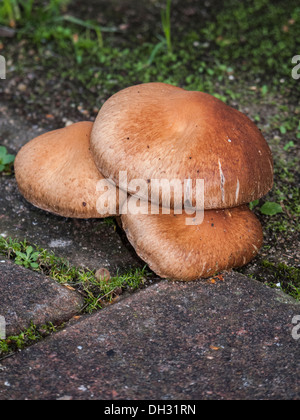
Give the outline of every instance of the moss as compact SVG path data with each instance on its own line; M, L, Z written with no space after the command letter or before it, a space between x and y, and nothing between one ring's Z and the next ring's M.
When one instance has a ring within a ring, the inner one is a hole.
M11 238L6 239L0 236L0 253L11 260L20 265L48 276L60 283L72 287L85 297L85 302L84 311L90 313L111 303L125 291L133 291L144 286L151 276L147 271L146 266L142 269L137 269L106 279L97 278L94 271L71 266L68 261L55 255L35 245L31 245L25 241L22 242Z
M19 335L13 336L9 336L4 340L0 340L0 360L14 353L40 341L59 329L63 327L62 324L60 327L56 326L55 327L52 323L48 323L39 327L31 323L30 327L23 331Z
M274 287L278 287L282 289L286 293L298 300L300 300L300 269L295 267L288 266L282 263L275 264L267 260L262 260L261 265L263 268L263 277L257 279L265 281L267 277L267 284Z

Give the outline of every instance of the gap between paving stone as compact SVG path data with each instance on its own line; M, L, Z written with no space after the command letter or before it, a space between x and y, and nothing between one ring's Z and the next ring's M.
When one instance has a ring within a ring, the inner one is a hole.
M296 301L279 291L236 273L225 276L225 281L214 284L204 281L185 283L171 283L164 281L137 293L118 303L84 319L43 341L0 363L0 399L87 399L122 400L157 399L161 400L234 399L300 399L299 342L292 337L293 317L300 314L300 306Z
M55 325L59 325L69 320L81 310L84 304L84 298L78 293L58 284L57 282L45 276L40 274L16 265L10 262L6 261L0 263L0 316L4 316L6 323L6 336L17 335L29 327L32 322L35 326L40 326L51 322Z

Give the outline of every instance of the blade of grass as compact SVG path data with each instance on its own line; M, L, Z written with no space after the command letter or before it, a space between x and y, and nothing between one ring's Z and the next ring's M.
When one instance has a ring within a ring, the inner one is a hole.
M172 0L167 0L166 9L162 11L162 22L163 30L165 35L168 51L171 54L173 49L172 44L171 23L171 12Z
M73 24L78 25L87 29L92 30L96 33L100 49L101 48L103 48L104 44L103 39L102 32L109 31L113 32L114 30L111 28L102 28L88 21L84 21L78 18L69 15L65 15L56 19L56 21L65 21Z
M156 56L161 49L165 47L165 41L161 42L160 42L154 47L152 52L147 63L147 66L151 66L153 62L154 61Z

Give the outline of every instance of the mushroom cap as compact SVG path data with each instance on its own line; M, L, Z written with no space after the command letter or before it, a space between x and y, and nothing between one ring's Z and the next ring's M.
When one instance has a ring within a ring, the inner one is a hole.
M233 207L248 203L263 196L273 187L273 161L271 152L267 143L260 131L252 121L245 115L214 97L206 93L189 91L162 83L152 83L130 87L114 95L102 106L93 128L91 138L91 147L96 164L105 177L111 177L122 190L126 186L119 184L119 171L127 171L128 182L134 179L142 179L148 182L148 192L139 195L143 199L162 205L161 194L151 190L151 179L179 179L184 186L184 180L205 179L205 209L215 209ZM195 181L192 190L193 197L192 204L196 205ZM174 208L174 198L172 194L170 207ZM182 197L184 203L184 187Z
M99 214L97 204L102 193L97 191L98 182L105 179L97 168L90 152L90 136L93 124L92 122L81 122L65 128L46 133L32 140L23 147L18 154L15 161L15 173L18 186L20 191L27 201L41 209L60 216L76 218L100 218L109 216L112 214Z
M129 214L122 214L122 224L129 240L141 259L145 261L156 274L163 278L187 281L210 277L222 271L246 265L258 254L263 242L263 234L260 222L246 205L224 210L208 210L204 212L204 222L199 225L186 225L187 214L178 215L172 214L141 214L137 215ZM147 210L148 204L142 203L141 211Z

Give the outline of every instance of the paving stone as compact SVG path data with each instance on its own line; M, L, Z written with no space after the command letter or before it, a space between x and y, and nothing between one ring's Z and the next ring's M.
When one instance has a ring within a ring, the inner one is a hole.
M91 316L86 318L10 359L4 360L0 366L0 399L59 399L63 398L115 400L132 399L160 400L235 399L300 399L299 342L292 337L293 317L300 314L300 305L282 293L237 273L226 275L226 281L213 284L205 281L182 284L163 281Z
M35 208L31 205L20 195L14 177L8 177L0 176L0 234L22 240L26 238L29 242L54 252L59 256L65 257L74 265L92 269L107 268L113 276L118 272L125 272L132 268L144 265L130 246L128 242L115 231L113 227L103 220L78 220L61 218ZM14 115L5 107L0 105L1 112L0 116L0 144L8 146L10 151L17 152L26 142L41 134L42 130L35 126L31 126L24 120Z
M46 131L48 131L47 127L45 128L30 124L23 118L17 115L14 109L14 112L6 106L0 101L0 144L7 147L10 150L16 153L25 143L34 138L42 134Z
M61 285L47 277L34 272L6 261L0 261L0 316L4 316L6 323L6 336L17 335L23 330L29 327L31 322L38 326L51 322L55 324L60 324L67 321L80 311L84 303L83 297L77 293Z

